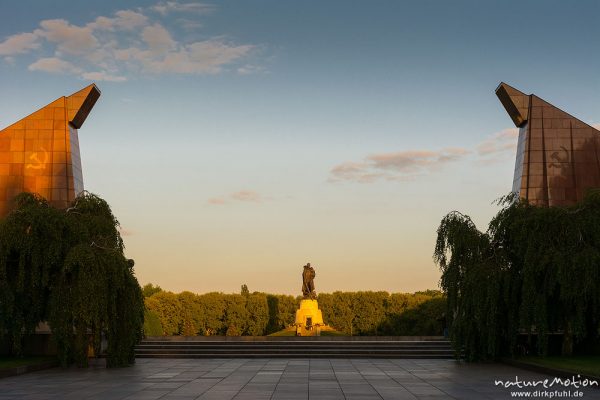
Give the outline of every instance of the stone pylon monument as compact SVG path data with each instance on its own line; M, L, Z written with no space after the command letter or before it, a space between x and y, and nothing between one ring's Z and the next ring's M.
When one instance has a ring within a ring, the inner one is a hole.
M600 130L576 118L534 94L526 94L502 82L496 90L497 96L515 125L519 130L518 144L512 191L533 205L542 206L567 206L576 204L583 199L588 189L600 187Z
M79 145L78 132L101 94L99 90L93 83L77 92L59 98L28 116L5 128L0 130L0 217L5 216L12 209L14 197L23 192L36 193L45 198L52 206L65 209L84 188Z
M318 307L318 303L316 299L316 294L314 284L314 277L316 276L313 266L312 268L309 262L304 267L302 275L303 281L302 290L304 298L301 300L299 309L296 312L295 324L297 336L320 336L321 328L325 326L323 319L321 310Z

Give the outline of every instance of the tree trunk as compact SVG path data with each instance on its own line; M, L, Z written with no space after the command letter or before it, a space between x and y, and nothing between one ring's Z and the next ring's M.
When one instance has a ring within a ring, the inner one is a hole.
M566 322L563 336L562 347L562 352L561 352L563 356L568 356L572 355L573 351L573 335L571 323L569 320L568 322Z

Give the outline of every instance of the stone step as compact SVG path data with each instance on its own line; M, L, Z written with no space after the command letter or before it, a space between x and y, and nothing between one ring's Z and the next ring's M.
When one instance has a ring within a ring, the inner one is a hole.
M190 349L174 348L153 348L139 347L134 350L138 353L169 353L191 353L214 352L287 352L291 353L302 352L318 352L335 351L342 352L361 351L384 352L405 352L409 353L420 352L427 352L431 353L442 352L450 352L455 351L451 348L439 348L435 349L425 348L375 348L371 347L367 348L351 348L347 347L343 348L338 347L316 348L254 348L250 347L246 348L242 347L228 348L217 347L213 348Z
M244 342L450 342L442 336L317 336L308 336L304 337L296 336L150 336L145 338L143 342L174 342L178 343L191 342L233 342L237 343Z
M230 339L192 340L188 338L180 340L170 338L163 341L154 339L144 341L136 347L136 356L142 358L255 358L259 357L268 358L276 357L315 358L319 357L340 358L370 357L379 358L455 358L455 353L448 340L388 340L382 339L360 340L317 340L313 338L305 340L295 338L291 340L266 340Z
M136 354L136 358L175 358L179 359L214 358L340 358L344 359L353 358L384 358L407 359L455 359L454 354L447 355L443 354L415 355L417 354L371 354L367 353L353 354L344 353L336 354L329 354L317 353L309 355L303 354L271 353L259 352L261 353L236 353L230 354L214 353L192 354L164 354L160 353L152 354Z
M191 352L181 351L139 351L135 353L138 355L159 354L182 355L180 356L191 355L216 354L227 356L234 354L276 354L306 356L317 354L324 355L338 355L361 354L369 354L373 355L377 354L392 355L410 355L433 356L437 355L450 356L454 355L454 350L434 351L404 351L382 350L336 350L314 351L291 351L285 350L271 351L253 351L249 350L247 351L195 351Z
M148 345L162 345L175 346L198 345L273 345L275 346L284 345L288 346L293 345L307 345L316 346L320 345L324 346L333 345L341 345L345 344L350 345L411 345L443 346L450 345L450 341L291 341L287 342L279 341L198 341L184 341L180 342L172 341L150 341L144 340L141 344Z
M200 353L209 351L216 352L221 352L225 353L230 352L258 352L262 351L269 352L287 352L291 353L312 352L351 352L355 351L366 352L400 352L413 353L417 352L430 353L454 351L450 348L438 349L422 349L418 348L406 349L382 348L362 348L358 347L352 348L339 348L335 347L321 348L304 348L300 349L294 348L273 348L267 349L245 348L218 348L196 349L181 349L177 348L169 349L161 349L140 347L135 350L138 352L153 353L151 352L160 353Z
M174 349L198 349L221 348L251 348L258 349L281 348L292 348L296 349L313 348L327 348L331 347L338 348L355 348L359 347L368 348L381 348L404 349L424 348L429 349L437 349L452 348L448 345L395 345L391 344L373 345L374 344L356 345L349 344L329 345L316 344L288 345L258 344L245 344L222 344L216 345L212 344L182 345L146 344L137 345L137 348Z

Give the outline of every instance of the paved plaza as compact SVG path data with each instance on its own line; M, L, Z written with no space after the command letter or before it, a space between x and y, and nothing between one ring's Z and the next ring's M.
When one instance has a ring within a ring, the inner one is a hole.
M541 380L549 377L501 364L467 364L451 360L363 359L139 359L136 365L128 368L106 369L99 365L84 369L64 369L56 368L0 380L0 400L9 399L100 399L104 400L123 399L153 400L224 399L272 400L319 399L327 400L343 399L511 399L511 389L496 387L493 380L498 379L514 381L516 376L523 380ZM581 388L585 399L600 399L600 389ZM548 392L562 392L563 396L554 394L553 398L565 398L563 390L576 391L573 387L553 386Z

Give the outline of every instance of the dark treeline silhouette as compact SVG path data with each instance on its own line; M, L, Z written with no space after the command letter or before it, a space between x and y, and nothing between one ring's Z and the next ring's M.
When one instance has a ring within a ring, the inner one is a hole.
M279 295L256 292L250 293L244 284L240 294L209 293L203 294L196 294L186 291L177 294L163 290L157 286L148 283L143 289L145 297L146 310L144 331L146 336L174 335L195 336L227 335L231 336L248 335L256 336L267 335L289 327L293 324L301 296ZM444 327L443 323L446 304L441 292L433 290L410 293L390 293L382 291L320 293L317 299L326 324L347 335L442 335Z

